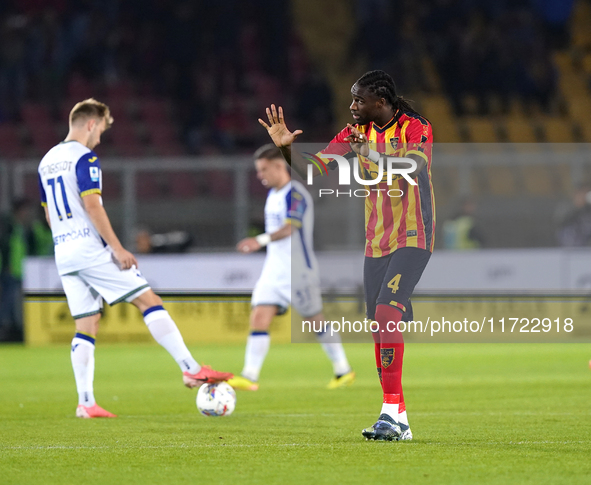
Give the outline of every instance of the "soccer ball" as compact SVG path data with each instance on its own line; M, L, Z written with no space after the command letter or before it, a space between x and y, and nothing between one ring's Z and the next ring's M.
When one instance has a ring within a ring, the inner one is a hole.
M236 395L234 390L230 385L224 382L213 384L203 384L199 389L197 394L196 403L198 409L204 416L227 416L231 414L235 408L236 400Z

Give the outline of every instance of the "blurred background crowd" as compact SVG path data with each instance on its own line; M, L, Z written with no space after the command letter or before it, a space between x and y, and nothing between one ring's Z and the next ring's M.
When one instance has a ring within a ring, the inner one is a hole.
M546 141L552 128L531 118L523 134L510 133L513 120L541 113L565 119L572 134L567 141L589 141L588 126L569 111L571 94L561 88L561 80L577 72L588 87L591 77L589 6L587 0L502 0L491 2L480 0L359 0L314 2L302 0L261 0L210 2L195 0L6 0L0 4L0 112L2 153L9 157L44 154L74 102L91 94L111 104L119 128L107 139L108 153L134 156L249 152L265 139L256 121L269 101L286 105L293 124L304 128L309 141L323 141L340 126L347 112L340 100L363 69L381 68L393 74L401 93L415 100L427 117L455 119L451 126L435 125L436 141L519 141ZM470 124L470 115L488 119L493 138ZM570 66L562 66L555 53L569 53Z
M92 96L109 104L116 122L97 150L102 159L136 164L133 200L138 211L133 248L141 252L232 249L238 235L235 228L236 173L224 169L166 170L179 157L189 157L198 168L203 160L234 160L237 155L247 157L268 138L257 121L271 102L284 105L290 127L303 129L305 142L326 142L349 121L350 85L368 69L384 69L394 77L400 94L414 101L415 107L432 122L435 144L470 143L573 143L583 151L577 166L563 158L563 165L513 166L469 163L470 176L462 178L463 166L432 166L438 214L437 248L464 249L511 247L589 246L591 242L591 151L585 143L591 143L591 2L587 0L331 0L226 0L222 2L191 0L6 0L0 2L0 179L2 273L6 288L20 277L17 260L29 254L50 254L51 246L38 223L35 166L41 156L67 134L67 113L76 102ZM122 232L126 185L121 171L104 169L105 201L118 231ZM262 209L266 193L249 167L246 189L245 226L255 233L262 229ZM317 223L317 247L330 250L336 245ZM142 160L159 160L161 170L142 171Z
M424 0L324 0L261 0L210 2L195 0L6 0L0 3L0 162L39 158L67 132L67 113L77 101L92 96L109 104L117 123L107 134L100 148L101 158L248 155L268 138L256 121L272 101L284 106L291 126L303 129L305 142L325 142L350 119L348 111L350 84L367 69L384 69L394 76L400 93L415 101L416 108L433 123L435 142L547 142L560 143L591 142L591 2L587 0ZM137 184L138 197L223 197L233 190L231 178L219 173L147 175ZM475 167L472 212L479 213L479 200L484 196L517 197L522 173L507 174L493 168ZM553 212L563 213L565 200L575 197L575 188L568 174L558 177L547 167L542 167L529 195L562 199ZM457 217L465 198L447 184L436 185L440 217ZM105 178L107 195L114 200L121 196L120 174ZM251 179L248 190L253 198L264 198L265 192ZM35 197L30 180L22 192L4 198ZM560 236L541 240L540 245L560 244ZM576 187L590 182L585 171ZM507 245L534 245L510 239ZM492 246L502 245L502 241L489 241Z

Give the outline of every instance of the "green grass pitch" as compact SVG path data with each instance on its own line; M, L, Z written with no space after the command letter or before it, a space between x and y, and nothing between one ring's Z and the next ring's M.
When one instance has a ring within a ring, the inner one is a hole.
M373 362L373 347L364 343L345 346L359 379L351 388L326 391L331 369L319 346L306 344L272 345L261 378L261 390L255 393L239 392L236 411L231 417L207 418L197 413L194 400L196 391L183 388L179 370L164 350L152 345L99 345L96 354L95 391L99 404L120 416L116 419L81 420L74 418L76 395L67 346L28 349L20 346L0 346L0 484L166 484L221 483L225 484L272 483L424 483L428 484L591 483L591 372L588 367L591 345L521 345L415 344L406 346L404 379L407 407L415 439L411 442L365 442L359 431L376 420L382 400ZM197 359L222 370L240 371L244 346L197 347L192 348Z

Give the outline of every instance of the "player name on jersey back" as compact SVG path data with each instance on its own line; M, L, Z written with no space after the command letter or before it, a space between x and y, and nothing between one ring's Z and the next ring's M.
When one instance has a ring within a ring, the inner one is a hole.
M40 163L38 171L40 192L42 204L47 205L55 248L56 264L61 275L108 262L112 259L111 253L93 225L84 206L83 197L92 194L101 194L102 179L99 160L95 153L83 145L75 141L61 143L54 147L45 155Z
M74 163L73 161L63 161L49 164L44 166L40 166L39 171L42 176L47 176L62 171L68 171L72 170Z

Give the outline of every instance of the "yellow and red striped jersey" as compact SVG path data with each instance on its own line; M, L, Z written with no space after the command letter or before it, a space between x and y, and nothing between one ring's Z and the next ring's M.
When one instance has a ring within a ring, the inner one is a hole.
M417 155L425 159L426 166L415 179L418 185L413 185L400 175L395 175L392 180L392 185L388 186L386 170L381 181L377 185L365 186L370 195L365 197L366 257L380 257L385 256L402 247L415 247L433 251L435 227L435 205L433 189L431 180L432 130L430 123L424 118L412 112L398 112L384 127L380 127L371 122L366 125L359 125L355 127L367 136L370 148L384 155L402 157L410 155ZM353 152L345 138L351 134L351 129L347 127L334 137L328 147L320 152L319 156L329 153L345 156ZM378 165L369 159L359 156L360 176L365 180L375 179L379 172ZM335 169L338 165L335 161L328 163L329 168ZM388 196L388 190L397 196Z

